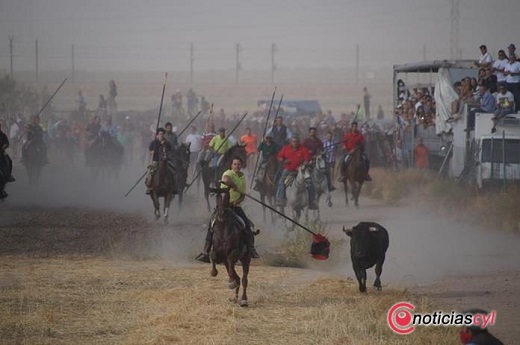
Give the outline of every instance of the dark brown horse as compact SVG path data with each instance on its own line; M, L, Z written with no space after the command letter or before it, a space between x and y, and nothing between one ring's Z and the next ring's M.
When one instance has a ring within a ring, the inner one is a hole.
M25 166L28 178L29 185L38 185L42 171L45 164L46 157L46 145L43 141L39 141L34 139L26 142L22 149L23 151L23 162Z
M100 178L113 179L117 178L120 169L123 163L124 149L122 145L116 139L106 132L101 132L100 136L96 138L92 144L85 152L85 157L86 165L91 168L92 176L96 179Z
M268 205L273 207L273 200L276 194L280 170L280 166L277 160L276 155L272 154L274 155L270 155L265 164L265 171L264 175L262 179L259 183L259 187L258 191L260 195L260 199L262 203L266 203L267 198ZM263 219L265 223L266 217L266 208L267 207L263 206ZM274 212L271 212L271 221L274 222L275 220Z
M245 169L247 162L247 153L245 149L245 145L237 144L233 146L222 156L218 165L218 168L209 166L211 159L208 161L200 161L202 171L201 171L204 188L204 194L207 205L208 212L211 208L209 200L210 186L213 182L214 186L215 186L222 176L223 172L229 169L231 165L232 158L236 156L241 158L243 163L242 169Z
M2 162L0 162L0 200L1 200L7 197L7 193L5 191L5 187L7 183L8 179L8 173L7 168L5 165L3 170L2 168ZM0 160L3 160L5 156L4 157L4 153L0 148Z
M190 158L190 145L188 144L182 143L175 149L171 155L172 165L175 169L176 185L178 192L179 208L180 209L182 208L183 192L187 184L186 182L188 173Z
M218 273L215 265L223 263L225 265L229 278L229 289L235 289L235 295L233 301L243 307L248 306L247 296L248 276L251 259L246 244L245 231L241 228L245 225L236 217L238 217L229 206L229 189L211 189L211 191L217 194L217 203L215 216L212 227L213 232L212 243L212 249L210 253L212 264L211 276L215 277ZM239 260L242 266L242 279L237 273L235 267ZM238 300L240 285L242 285L242 297Z
M362 148L358 146L351 155L350 160L346 168L342 166L342 174L345 178L343 182L344 185L346 205L349 206L348 189L348 184L350 184L352 191L352 199L356 207L359 207L358 201L361 189L366 177L366 168L365 163L363 160L362 152Z
M164 222L168 224L169 209L172 198L177 191L175 183L176 181L176 174L172 171L172 167L170 166L168 161L161 160L158 165L158 167L152 178L152 189L150 193L150 196L153 202L154 208L154 214L156 219L159 219L161 215L159 198L164 197L164 206L163 210L164 218Z

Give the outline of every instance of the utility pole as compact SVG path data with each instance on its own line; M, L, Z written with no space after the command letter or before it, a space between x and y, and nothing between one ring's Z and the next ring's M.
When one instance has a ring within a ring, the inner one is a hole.
M240 43L236 43L235 47L236 51L236 59L235 78L235 82L238 83L239 81L239 71L241 68L242 67L239 59L239 54L242 48Z
M360 84L359 83L359 64L360 48L359 44L356 44L356 56L355 60L356 62L355 71L356 75L355 77L356 85Z
M36 82L38 82L39 72L39 63L38 59L39 57L38 44L38 40L36 40L35 45L35 70L36 76L35 74L36 80Z
M271 48L271 83L274 84L274 77L277 67L275 63L275 52L279 51L278 50L276 43L272 43Z
M13 46L14 36L10 35L9 37L10 45L9 43L10 51L10 78L14 80L13 69Z
M73 83L75 79L75 64L74 49L75 47L73 43L72 45L71 55L72 63L72 75L71 77Z
M458 42L459 34L459 25L460 17L459 4L459 0L450 0L450 59L456 59L459 54L459 40Z
M190 83L193 84L194 80L194 49L193 42L190 42Z

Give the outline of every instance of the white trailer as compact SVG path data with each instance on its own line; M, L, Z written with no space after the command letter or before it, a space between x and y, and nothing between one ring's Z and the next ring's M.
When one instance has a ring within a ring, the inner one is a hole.
M481 188L488 185L503 185L520 182L520 114L511 114L501 119L497 124L495 133L490 132L493 126L492 118L496 115L489 113L482 113L476 112L472 114L466 106L461 118L452 124L453 138L450 156L448 174L451 177L467 179Z

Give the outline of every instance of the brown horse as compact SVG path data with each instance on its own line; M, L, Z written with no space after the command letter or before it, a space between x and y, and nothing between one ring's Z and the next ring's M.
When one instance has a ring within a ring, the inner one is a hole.
M171 155L172 166L175 168L176 186L178 191L179 209L182 209L183 192L187 184L186 182L187 180L190 158L190 144L181 143L177 148L175 148Z
M280 170L280 166L277 160L277 156L273 154L267 158L267 162L265 164L265 173L260 183L259 181L259 191L261 203L265 203L267 199L268 204L273 207L273 200L276 194ZM266 208L267 207L263 206L263 219L265 223L266 217ZM271 212L271 221L274 222L275 221L275 217L273 212Z
M38 185L42 171L45 164L46 148L46 144L42 141L34 140L34 139L26 142L22 149L23 161L25 166L28 177L29 185Z
M234 303L238 302L241 307L248 306L247 296L248 276L251 258L247 249L243 222L238 217L229 206L229 189L211 189L211 191L217 194L217 205L212 227L213 232L212 243L212 249L210 253L212 264L211 276L215 277L218 273L215 265L223 263L225 265L229 278L229 289L235 289ZM242 280L234 268L239 260L242 266ZM239 290L242 282L242 295L240 301L238 300Z
M204 186L204 194L207 205L208 212L211 208L209 200L210 186L213 182L216 187L216 184L221 177L224 172L230 168L232 160L232 158L236 156L241 158L243 163L242 168L246 169L247 161L247 153L245 149L245 145L237 144L233 146L222 156L218 165L218 168L209 166L211 159L208 161L201 161L201 173Z
M164 216L164 222L168 224L169 209L172 198L177 191L176 188L176 175L171 168L168 161L160 160L157 170L152 178L152 189L150 193L150 196L153 202L154 208L154 213L156 220L161 217L159 197L164 197L164 206L163 210Z
M353 153L351 154L350 161L346 167L342 166L342 176L345 177L343 181L345 193L345 197L346 205L349 206L348 189L348 184L349 182L352 190L352 199L356 207L359 207L358 201L361 189L366 177L366 168L365 164L363 160L362 152L362 148L359 146L355 148Z

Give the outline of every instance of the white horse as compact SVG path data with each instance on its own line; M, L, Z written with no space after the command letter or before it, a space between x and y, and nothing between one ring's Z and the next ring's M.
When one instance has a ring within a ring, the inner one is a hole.
M305 219L308 220L308 210L309 200L307 187L312 183L311 178L310 169L307 164L302 164L298 169L296 175L290 183L286 184L286 190L287 206L291 208L292 212L292 218L298 222L303 210L305 214ZM284 214L284 210L283 206L281 210Z
M326 196L327 205L330 207L332 206L331 194L328 188L327 178L326 174L328 173L325 159L324 159L323 155L318 155L315 160L314 168L312 170L312 182L315 188L316 202L318 209L314 211L314 215L320 220L320 216L319 203L321 195L325 194Z

